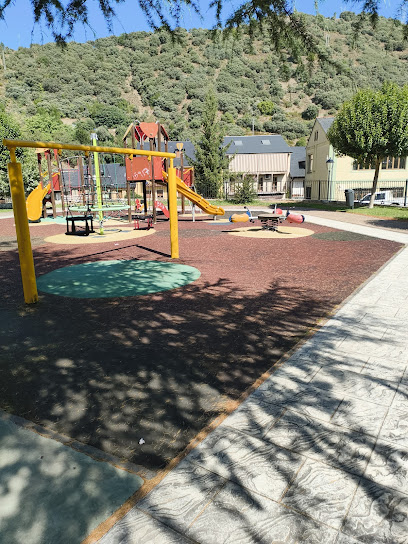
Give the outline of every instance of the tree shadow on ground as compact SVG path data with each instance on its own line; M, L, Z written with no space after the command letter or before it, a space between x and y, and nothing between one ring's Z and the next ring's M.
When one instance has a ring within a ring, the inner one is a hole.
M298 341L319 318L330 310L331 304L302 289L295 289L276 282L257 295L243 294L232 282L221 280L215 283L199 282L168 292L122 299L96 299L82 300L44 295L36 306L13 309L11 280L8 303L1 312L0 357L3 378L0 387L3 409L147 468L155 470L163 467L211 420L229 406L229 402L236 399ZM15 259L10 259L9 270L19 274ZM58 262L60 256L54 253L54 262ZM138 445L141 437L146 441L142 446Z
M272 366L352 289L329 273L324 274L321 284L312 287L305 282L286 282L283 274L280 280L269 281L270 275L257 276L253 281L262 281L262 288L248 291L226 277L213 281L199 280L176 290L144 296L112 299L75 299L42 294L38 305L28 307L16 301L21 299L18 257L5 251L0 276L0 286L3 306L0 312L0 365L2 372L0 387L1 408L109 453L131 461L144 468L143 475L148 478L165 466L214 418L236 404L237 399ZM40 258L36 271L41 274L62 266L106 258L122 258L137 248L143 257L162 259L167 255L159 249L145 248L134 244L117 252L98 248L93 255L79 255L69 248L37 248ZM300 455L308 458L306 450L277 442L275 435L263 435L260 447L270 467L280 448L278 471L282 482L293 482L293 469ZM249 502L261 510L263 499L251 498L249 474L221 444L221 462L229 471L228 479L240 485ZM332 464L338 442L332 429L315 431L304 420L297 428L314 442L314 448ZM323 398L330 397L329 407L342 401L337 390L319 388L318 379L307 393L297 397L305 414L316 405L317 389ZM303 354L307 360L334 348L340 334L344 334L344 322L340 328L321 335L315 348ZM296 386L296 379L289 376L283 388L268 394L260 408L270 417L270 406L281 406L288 392L288 381ZM254 451L254 437L236 427L232 430L241 437L240 447ZM304 276L318 269L316 261L302 262ZM356 285L368 271L361 265L350 285ZM250 462L262 472L265 464L259 465L256 456L249 456ZM251 275L252 263L247 259L242 267L247 275ZM309 243L320 249L326 243L317 240ZM359 330L354 336L359 340L366 338ZM251 538L258 538L254 528L249 528ZM268 249L259 259L270 259ZM316 443L315 432L321 432L320 442ZM374 257L380 261L383 256L379 250ZM266 533L257 540L268 542ZM332 245L330 256L340 247ZM353 322L347 333L353 335ZM359 479L359 473L352 472L354 478ZM221 257L211 261L218 265ZM266 385L258 394L265 394ZM218 471L204 464L209 471Z
M399 386L406 366L403 362L368 364L368 353L375 354L378 347L394 350L394 340L360 332L359 317L341 317L328 335L319 333L282 366L220 426L212 433L171 473L130 512L101 542L133 541L138 534L137 527L148 523L142 512L154 517L158 534L168 527L201 543L221 541L226 533L240 541L265 543L278 541L327 543L335 541L339 530L359 540L403 542L406 531L406 465L408 453L403 443L378 441L380 429ZM349 339L368 343L367 353L353 356L336 348L335 338L346 330ZM389 319L378 319L377 328L388 328ZM393 371L394 378L390 380L384 378L385 369ZM354 402L354 409L348 412L342 408L350 401ZM367 398L371 401L369 413L363 408ZM341 422L335 417L343 412ZM403 402L408 403L406 393Z
M408 229L408 220L402 220L398 218L392 219L377 219L373 217L367 217L367 226L377 227L380 228L396 230L397 229L407 233Z

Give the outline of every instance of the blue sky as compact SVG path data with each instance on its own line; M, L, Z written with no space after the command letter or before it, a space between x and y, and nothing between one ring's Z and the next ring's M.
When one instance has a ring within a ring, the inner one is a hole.
M5 11L5 21L0 21L0 41L10 48L27 47L32 43L46 43L53 40L50 34L45 27L35 26L34 28L30 0L15 0L13 4ZM118 4L116 8L117 16L113 26L113 34L117 35L127 32L150 30L143 15L138 8L134 0L125 0L122 4ZM90 22L94 31L78 25L74 35L74 41L81 42L107 36L109 32L103 17L99 14L96 2L89 2ZM203 19L202 21L193 13L185 10L183 25L187 29L198 27L210 28L214 22L214 12L205 7L210 3L206 0L201 0ZM352 5L334 0L325 0L320 3L319 12L325 16L331 16L335 13L339 14L343 11L352 10ZM298 11L315 14L314 0L296 0L295 4ZM395 18L397 1L384 0L382 4L382 15ZM229 8L238 4L238 0L225 0L225 14L228 15Z

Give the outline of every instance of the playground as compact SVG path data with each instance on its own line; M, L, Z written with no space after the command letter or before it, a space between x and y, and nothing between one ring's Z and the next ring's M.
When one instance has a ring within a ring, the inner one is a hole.
M13 141L8 141L11 157L10 170L15 219L1 219L0 325L1 410L19 416L61 436L63 442L89 446L137 466L137 473L148 481L200 439L268 376L272 367L282 362L298 344L307 339L332 312L400 249L402 244L306 223L303 216L286 210L261 211L238 210L231 215L194 192L192 173L189 180L172 164L176 155L167 151L166 133L159 124L131 125L124 139L125 148L114 151L126 155L127 188L125 201L118 205L102 200L98 153L107 150L96 145L64 147L86 152L87 174L79 158L78 202L68 200L74 194L63 187L65 212L57 214L53 193L64 176L52 170L52 157L58 163L62 145L24 142L19 144L38 148L40 170L44 152L49 174L25 201L17 162L13 162ZM167 188L168 209L162 201L149 210L146 202L156 202L158 187ZM177 193L194 204L190 217L177 207ZM52 218L47 217L44 198L51 191ZM142 204L130 186L141 183ZM111 210L124 212L120 218L109 216ZM328 346L340 340L327 335ZM29 224L25 218L26 210L33 214ZM133 137L130 149L125 142L128 136ZM148 151L142 147L144 140L150 141ZM194 213L195 206L206 213Z
M124 225L138 237L92 243L91 237L66 236L64 222L29 224L40 296L37 304L24 305L13 219L2 219L0 225L1 259L0 361L2 372L0 387L1 409L29 420L66 437L136 464L142 477L149 481L221 415L232 411L252 387L262 382L270 369L280 361L340 304L399 250L400 244L305 223L295 227L308 235L289 238L271 231L268 237L230 235L244 226L228 222L227 214L215 220L178 219L180 259L171 259L169 223L165 218L158 220L153 229L133 230L133 223ZM46 241L55 236L77 241L76 245ZM250 228L262 232L254 223ZM337 340L327 337L328 344Z

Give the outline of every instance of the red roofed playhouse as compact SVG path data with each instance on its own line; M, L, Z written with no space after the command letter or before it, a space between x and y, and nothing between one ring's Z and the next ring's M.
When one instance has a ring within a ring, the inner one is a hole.
M143 156L136 156L134 157L126 157L125 161L126 169L127 193L128 203L131 207L131 184L135 184L135 193L137 191L136 184L140 184L143 194L144 212L147 213L147 186L150 190L152 203L159 198L167 197L167 184L165 180L165 174L168 168L167 161L159 157L150 158ZM124 146L128 148L128 138L131 137L131 147L134 149L147 149L153 151L163 151L168 152L169 137L164 127L160 122L155 123L139 122L137 121L129 126L123 138ZM189 187L194 187L194 170L190 167L186 169L183 166L183 162L182 143L175 152L179 151L180 161L180 166L177 170L177 175ZM153 205L153 220L155 223L156 215L156 207ZM131 208L129 208L129 214L131 214Z

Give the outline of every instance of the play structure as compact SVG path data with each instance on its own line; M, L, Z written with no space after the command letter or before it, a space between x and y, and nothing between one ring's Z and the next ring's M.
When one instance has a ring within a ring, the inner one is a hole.
M55 199L54 192L61 198L63 212L67 219L67 234L88 234L94 231L89 218L91 214L99 223L99 233L103 234L103 221L110 218L124 219L129 222L135 221L135 228L140 228L140 222L145 220L150 224L156 222L159 214L167 219L169 215L162 212L169 209L167 185L168 179L168 160L160 156L151 157L142 155L130 154L125 159L125 168L116 162L107 163L103 154L97 153L60 158L56 149L52 151L39 149L37 153L39 158L40 184L27 198L27 209L30 221L38 221L47 216L46 203L51 198L53 209L53 217L56 218ZM214 217L224 215L224 209L212 204L194 191L194 168L184 166L184 157L183 144L179 141L176 152L180 164L176 171L177 192L181 201L181 213L185 214L185 199L191 203L191 214L194 222L196 208ZM130 138L134 149L168 152L169 139L165 128L159 123L150 123L136 122L129 126L124 136L124 144L127 149ZM41 165L41 154L47 158L49 184L45 185ZM53 152L54 156L54 171L52 171L50 161ZM93 144L96 145L96 135L93 135ZM140 207L135 206L138 200Z
M99 153L94 150L93 155L94 175L93 177L96 190L96 203L95 200L91 206L89 202L84 206L70 207L67 216L67 235L69 232L68 224L70 219L69 214L71 215L72 224L74 228L75 221L80 221L85 222L85 235L89 234L90 231L88 225L88 216L97 216L99 221L99 234L104 236L104 229L103 224L107 213L129 209L129 206L107 204L103 202L103 198L101 180L99 161ZM93 146L97 147L97 136L94 132L91 136ZM72 212L83 212L83 216L81 215L73 216ZM75 232L71 232L72 235Z
M301 224L305 221L305 217L303 215L294 213L288 210L285 215L282 209L275 207L272 213L262 213L255 217L254 217L249 209L245 205L246 212L239 214L233 214L229 217L229 221L233 223L244 223L249 222L253 223L258 219L261 223L262 229L280 232L278 229L280 224L284 222Z
M28 220L34 222L40 221L41 217L47 217L47 204L50 200L52 207L52 214L54 218L57 216L56 209L56 204L55 193L60 191L60 175L59 158L57 150L45 149L37 149L37 158L39 171L40 183L28 196L26 202ZM42 166L44 158L47 165L47 172L44 174ZM64 212L64 202L62 194L62 208ZM45 178L48 178L48 183L45 182Z
M131 188L141 187L143 197L144 213L148 215L148 189L151 193L150 200L153 204L158 202L158 196L165 197L164 190L167 186L168 178L168 161L159 157L150 160L146 157L129 155L125 160L127 187L127 196L129 208L129 222L132 218L131 200ZM169 139L166 131L160 123L153 123L135 122L129 126L123 138L124 146L128 147L129 138L134 149L138 148L142 150L147 147L150 151L161 151L163 147L167 153ZM177 171L176 176L177 191L182 196L182 214L184 210L184 198L186 198L193 204L208 214L216 216L224 215L224 209L213 205L194 191L194 170L190 168L183 168L182 144L180 142L178 149L180 156L180 167ZM152 208L153 223L157 221L157 210L154 204Z
M62 193L67 207L78 206L94 206L97 201L97 196L96 173L93 154L89 154L86 158L80 155L66 158L60 160L61 174L61 183ZM119 205L126 204L126 190L124 185L116 178L120 177L122 167L117 163L107 163L103 154L98 154L98 162L101 193L102 201L104 205L111 204Z
M175 153L171 153L112 147L51 143L25 141L4 139L3 144L10 152L10 161L8 165L8 171L15 223L25 303L30 304L38 302L38 296L33 256L31 242L21 163L16 160L16 148L29 148L52 149L58 153L62 150L80 151L84 153L86 158L91 153L96 154L100 153L121 154L127 156L139 155L145 157L150 157L151 160L157 157L168 159L168 188L170 232L171 258L175 259L179 258L177 211L177 196L176 173L174 166ZM99 214L104 211L100 201L98 201L98 205L95 209Z
M32 222L38 222L49 216L51 203L53 219L57 217L56 203L60 201L63 215L67 215L67 233L76 233L74 221L81 221L81 217L75 217L73 213L82 212L97 213L96 207L104 206L104 218L111 217L127 217L127 207L125 198L119 198L126 196L124 187L122 195L118 189L118 183L113 183L110 175L107 174L107 168L103 154L90 154L86 157L79 155L61 159L57 150L47 150L38 149L37 153L39 169L40 183L28 196L26 201L28 218ZM44 174L42 166L45 157L49 171ZM47 179L48 183L43 180Z

